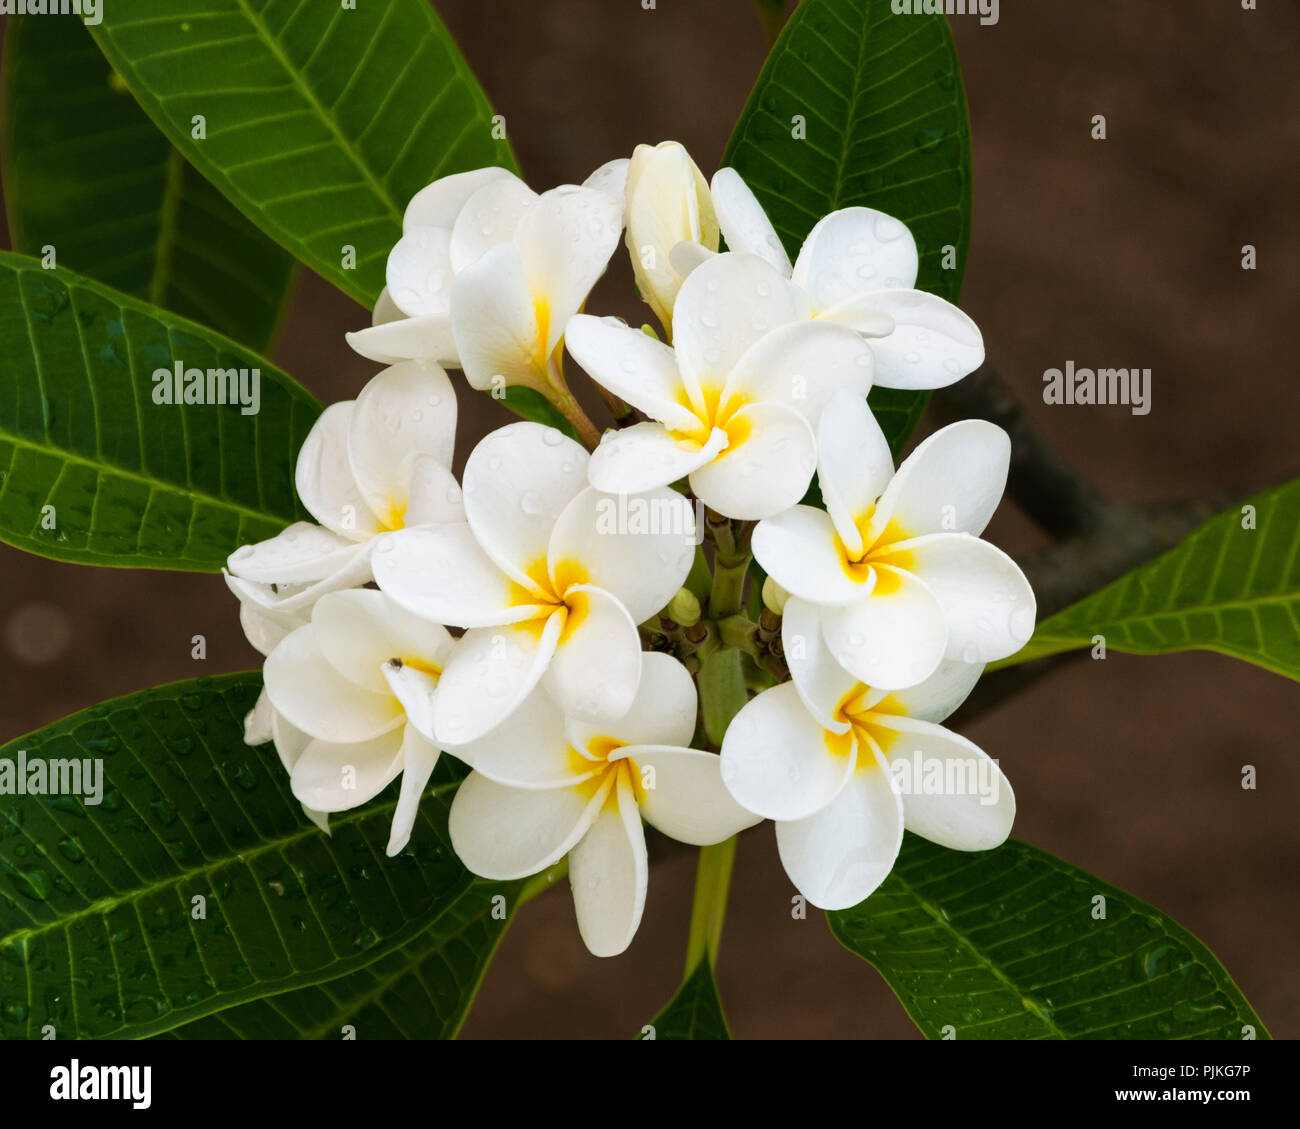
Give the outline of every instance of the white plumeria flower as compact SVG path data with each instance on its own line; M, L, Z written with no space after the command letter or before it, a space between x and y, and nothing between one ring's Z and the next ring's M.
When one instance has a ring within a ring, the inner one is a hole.
M587 486L587 451L555 429L532 423L515 423L487 435L470 454L463 476L466 522L414 529L380 544L374 558L374 576L383 591L416 615L466 629L442 676L436 734L448 749L477 739L509 715L540 680L568 715L615 720L631 707L641 673L641 648L637 625L661 610L683 584L693 561L693 515L686 500L667 488L645 495L640 504L662 513L678 506L668 529L621 528L611 515L620 502Z
M674 302L685 272L679 271L672 261L673 248L683 243L699 246L702 252L718 250L719 230L706 180L683 146L672 140L655 146L637 145L627 171L627 242L638 290L671 338ZM685 260L692 267L694 260Z
M567 326L568 349L594 380L650 417L650 421L605 434L590 463L590 482L600 491L636 493L689 477L692 490L707 506L728 517L749 520L775 515L802 499L816 467L815 429L826 401L839 389L863 398L872 384L872 352L859 335L844 325L807 320L807 300L803 292L754 255L722 254L695 269L680 288L674 309L675 346L669 347L615 319L576 315Z
M755 559L790 597L785 604L785 625L802 601L814 606L817 631L838 663L861 682L890 691L926 681L945 657L980 666L1018 651L1032 634L1036 611L1034 594L1019 567L1004 552L978 538L999 502L1008 473L1010 444L1003 430L982 420L965 420L946 427L924 440L894 473L888 444L872 414L858 396L838 395L823 413L819 430L819 483L827 511L800 504L755 526L752 542ZM787 648L809 643L787 639Z
M720 229L730 251L755 253L808 294L810 317L846 324L870 339L875 361L874 383L884 387L916 390L947 386L976 369L984 360L983 338L976 324L957 307L937 296L914 288L920 264L915 241L904 223L872 208L854 207L838 210L821 219L807 236L793 266L763 209L735 169L724 168L715 173L710 190ZM689 242L672 252L673 261L685 271L708 254Z
M693 845L715 845L759 821L731 798L723 784L718 755L689 747L696 725L696 691L690 675L676 659L656 652L645 654L640 683L630 708L619 721L599 726L564 714L546 694L535 691L506 723L481 740L455 751L475 769L459 788L450 812L450 835L457 854L470 870L487 879L512 880L542 871L569 855L569 871L579 928L585 944L595 956L614 956L628 948L643 915L648 875L643 820L670 837Z
M361 586L371 580L370 559L376 533L432 522L464 521L459 487L450 471L457 414L456 398L446 373L433 362L407 361L384 370L369 381L355 400L333 404L322 413L303 443L296 465L296 487L303 504L321 523L295 522L272 539L238 549L228 559L226 581L241 603L241 621L251 643L265 655L289 632L308 622L313 603L328 591Z
M814 905L828 911L858 905L884 881L898 854L905 829L951 849L974 851L994 848L1006 839L1014 819L1015 799L1010 785L996 763L973 743L939 725L965 698L984 668L959 662L945 662L927 682L907 690L887 692L858 683L818 648L791 666L793 680L759 694L738 713L727 730L722 747L722 774L728 790L745 809L775 821L779 855L792 884Z
M265 694L274 712L274 735L297 798L312 812L336 812L351 809L373 798L401 773L402 781L387 853L395 856L409 840L422 794L438 758L440 749L421 734L431 732L438 677L453 648L453 640L442 626L410 615L378 591L362 589L325 594L314 606L309 623L288 635L269 655L264 666Z
M390 251L386 271L386 285L375 305L370 328L345 334L349 345L362 356L387 365L405 359L430 359L449 367L462 367L453 332L451 296L456 277L490 248L512 241L524 215L539 196L505 168L489 167L439 178L411 198L403 217L403 235ZM602 165L583 185L597 190L614 202L621 216L627 160Z

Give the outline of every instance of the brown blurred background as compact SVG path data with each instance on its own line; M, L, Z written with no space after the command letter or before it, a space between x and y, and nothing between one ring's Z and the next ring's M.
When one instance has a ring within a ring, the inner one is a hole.
M951 17L970 101L975 167L975 223L962 306L981 324L992 361L1021 394L1037 425L1093 483L1115 499L1139 504L1279 481L1300 474L1295 349L1300 243L1300 7L1295 0L1261 0L1252 13L1235 0L1004 0L997 26ZM1018 792L1017 834L1170 912L1219 955L1275 1036L1300 1037L1296 803L1300 796L1300 686L1270 673L1211 653L1144 658L1116 654L1061 669L971 725L966 733L1001 762ZM441 0L438 6L495 104L534 187L574 181L641 142L679 138L710 175L767 51L752 0L602 0ZM0 740L20 734L84 706L156 683L256 666L225 587L213 576L79 568L0 549ZM602 962L585 954L565 894L540 898L511 926L464 1032L467 1037L630 1037L670 997L680 977L695 858L684 851L654 867L644 924L627 955ZM818 912L794 922L770 826L746 834L739 853L718 979L736 1037L919 1037L878 975L834 942ZM315 277L301 277L273 359L327 402L352 396L376 367L349 352L340 332L366 322L366 313ZM1152 368L1152 413L1138 418L1121 407L1044 407L1040 374L1071 359L1079 365ZM1040 547L1044 540L1007 502L987 535L1015 555ZM463 396L459 453L505 418L495 404ZM621 295L631 275L622 268L601 284L590 310L638 315ZM207 635L208 662L190 660L190 638ZM1241 766L1258 766L1258 791L1240 789ZM1092 115L1106 114L1109 140L1090 139ZM1258 246L1258 271L1241 271L1241 248Z

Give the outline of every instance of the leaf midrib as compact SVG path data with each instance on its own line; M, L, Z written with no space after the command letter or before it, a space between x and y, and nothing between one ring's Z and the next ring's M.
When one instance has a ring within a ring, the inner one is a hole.
M987 970L1015 997L1023 1015L1031 1016L1049 1030L1055 1038L1065 1040L1070 1037L1052 1022L1041 1014L1024 1006L1025 992L1006 976L992 960L964 934L959 931L929 902L922 896L918 888L901 875L896 866L891 876L903 887L919 908Z
M264 23L251 9L246 0L235 0L238 6L270 52L282 66L295 88L315 111L333 135L341 150L347 154L399 227L402 222L402 212L384 184L377 179L369 164L341 130L335 117L322 103Z

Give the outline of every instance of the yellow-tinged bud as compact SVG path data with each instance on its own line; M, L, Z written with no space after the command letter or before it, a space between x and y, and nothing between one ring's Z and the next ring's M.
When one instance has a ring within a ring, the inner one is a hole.
M768 576L764 581L762 588L762 599L764 606L777 615L783 615L785 604L789 597L789 593Z

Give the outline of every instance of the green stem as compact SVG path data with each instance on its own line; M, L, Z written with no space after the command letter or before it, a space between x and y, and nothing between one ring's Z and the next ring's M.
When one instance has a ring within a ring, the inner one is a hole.
M688 937L685 973L688 977L706 954L712 967L716 967L717 957L735 854L737 838L733 836L721 843L700 849L695 888Z

